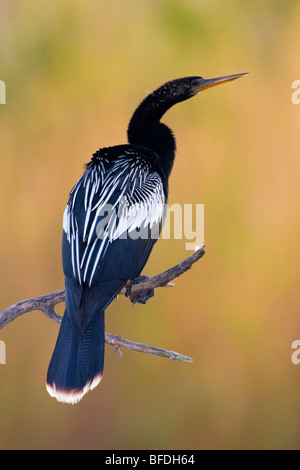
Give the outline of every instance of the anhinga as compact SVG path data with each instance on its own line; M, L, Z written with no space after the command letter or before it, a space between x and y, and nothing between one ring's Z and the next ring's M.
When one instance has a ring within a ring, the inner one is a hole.
M65 277L66 299L65 311L47 375L47 391L59 401L70 403L77 403L87 391L97 386L103 375L105 334L104 325L104 311L128 281L137 278L145 265L159 234L164 216L164 208L168 198L168 181L174 161L176 144L172 131L160 121L165 112L175 104L190 98L205 89L239 78L245 73L210 79L194 76L171 80L147 96L138 107L131 118L128 129L128 144L100 149L94 154L83 175L72 189L63 217L62 261Z

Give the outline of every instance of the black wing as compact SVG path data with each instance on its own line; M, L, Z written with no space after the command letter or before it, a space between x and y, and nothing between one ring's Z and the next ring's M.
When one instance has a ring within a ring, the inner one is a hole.
M159 235L164 217L164 204L165 200L162 181L158 173L151 171L150 167L135 156L130 156L125 152L112 164L104 159L90 163L86 172L73 188L64 214L63 255L63 266L65 275L81 284L90 286L101 281L125 281L135 278L140 274Z

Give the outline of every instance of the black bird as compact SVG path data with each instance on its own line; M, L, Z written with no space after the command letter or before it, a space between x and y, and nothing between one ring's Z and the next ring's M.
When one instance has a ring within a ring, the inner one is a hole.
M205 89L239 78L245 73L210 79L194 76L171 80L147 96L138 107L131 118L128 129L128 144L100 149L94 154L83 175L72 189L63 217L62 261L65 277L66 299L65 312L47 374L47 391L60 402L76 403L90 390L96 387L102 378L104 361L104 311L127 282L139 276L159 235L164 217L164 208L168 198L168 180L174 163L176 144L172 131L160 121L165 112L175 104L190 98Z

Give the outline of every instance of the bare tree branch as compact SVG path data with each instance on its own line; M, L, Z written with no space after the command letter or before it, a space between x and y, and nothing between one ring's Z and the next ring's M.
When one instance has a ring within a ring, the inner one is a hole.
M193 362L193 359L187 356L185 356L176 352L163 349L147 345L140 343L138 343L107 333L105 335L105 342L113 347L116 351L119 356L123 355L120 350L120 346L131 350L162 357L168 358L172 360L177 360L185 362Z
M178 277L191 268L193 264L203 257L205 253L203 246L182 262L164 272L152 277L142 276L133 281L129 281L125 287L121 290L120 294L124 294L129 297L134 306L135 302L146 303L147 300L154 295L155 288L160 287L170 287L174 285L169 282ZM56 305L65 301L65 290L64 289L42 296L21 301L7 308L0 313L0 330L8 324L23 314L31 311L40 310L53 321L60 324L62 319L60 315L56 313L54 309ZM179 360L187 362L194 362L191 358L182 355L175 352L153 347L139 343L135 343L129 340L107 333L105 335L105 342L113 347L119 355L121 355L120 348L121 347L145 353L168 358L174 360Z

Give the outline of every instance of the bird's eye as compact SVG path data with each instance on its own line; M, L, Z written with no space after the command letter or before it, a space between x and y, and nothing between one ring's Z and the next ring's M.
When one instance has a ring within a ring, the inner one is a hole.
M191 83L191 86L194 87L198 85L199 84L199 80L203 77L198 77L194 79L193 79Z

